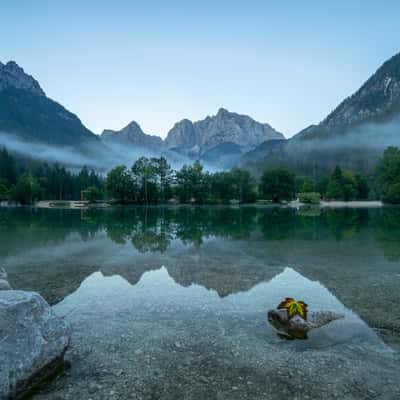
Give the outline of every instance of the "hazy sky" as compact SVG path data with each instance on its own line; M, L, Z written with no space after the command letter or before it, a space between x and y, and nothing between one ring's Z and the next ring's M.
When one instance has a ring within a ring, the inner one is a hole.
M48 96L56 100L78 115L87 126L97 134L105 128L120 129L132 120L139 122L145 132L164 136L176 121L185 118L196 120L215 114L219 107L250 115L257 120L269 123L288 137L310 124L319 122L344 98L354 91L387 59L400 50L400 0L370 1L286 1L282 0L240 1L190 1L148 1L0 0L0 61L14 60L39 81Z

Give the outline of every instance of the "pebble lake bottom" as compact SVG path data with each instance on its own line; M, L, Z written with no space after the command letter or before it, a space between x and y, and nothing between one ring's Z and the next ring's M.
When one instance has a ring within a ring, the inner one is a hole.
M223 208L203 207L193 208L133 208L88 210L0 209L0 256L13 288L38 291L72 327L71 345L66 355L71 367L35 394L32 399L393 399L400 399L400 313L397 306L400 299L400 208L366 209L336 209L308 211L278 208ZM346 315L342 319L310 332L308 340L282 340L267 322L267 312L287 296L305 300L310 311L330 310Z

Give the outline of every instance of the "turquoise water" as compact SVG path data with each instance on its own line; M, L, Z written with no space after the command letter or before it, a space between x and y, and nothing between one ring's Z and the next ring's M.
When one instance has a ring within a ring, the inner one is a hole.
M99 210L0 209L0 258L14 288L39 291L54 307L54 311L70 321L74 331L71 349L67 355L72 363L71 371L41 394L37 398L72 398L88 389L88 381L97 387L94 398L109 398L110 386L118 398L130 398L127 393L139 393L136 398L266 398L293 398L375 398L396 398L400 341L400 314L397 306L400 300L400 208L367 209L301 210L251 207L235 208L214 207L146 208L137 207ZM268 309L275 307L285 295L306 301L311 310L332 310L346 317L312 332L307 341L282 341L265 321ZM282 378L294 369L302 372L290 382ZM111 379L105 371L123 371ZM329 367L335 371L335 380L329 378Z

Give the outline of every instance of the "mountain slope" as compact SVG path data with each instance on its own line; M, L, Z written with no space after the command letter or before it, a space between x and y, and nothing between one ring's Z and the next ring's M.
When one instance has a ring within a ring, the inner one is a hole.
M100 144L99 138L85 127L76 115L68 111L64 107L47 97L37 81L25 72L14 62L9 62L5 65L0 63L0 132L15 136L24 140L52 145L77 147L82 149L84 147L88 150L90 145Z
M400 52L384 63L362 86L356 93L346 99L317 126L320 128L324 128L328 130L338 128L347 128L361 123L372 122L380 122L385 121L396 115L400 110Z
M284 143L267 143L244 156L241 162L255 171L268 167L285 166L308 173L319 169L324 173L332 169L338 164L345 168L349 168L364 172L371 171L385 148L390 145L400 145L400 53L384 63L362 86L359 90L345 100L319 124L308 127Z
M164 144L163 140L159 137L145 134L137 122L133 121L125 127L119 131L108 130L104 130L101 136L103 142L111 146L126 146L133 149L138 150L146 150L154 152L160 152L164 148Z
M239 148L242 153L252 149L266 140L277 139L282 139L283 135L275 130L267 124L260 123L245 115L233 113L221 108L215 116L209 116L203 120L195 122L185 119L175 124L173 128L169 131L165 142L168 148L189 156L193 158L202 158L202 156L208 154L207 158L210 158L210 150L220 148L224 144L230 144L230 146L225 146L225 150L232 149L235 154ZM216 153L221 153L216 149Z

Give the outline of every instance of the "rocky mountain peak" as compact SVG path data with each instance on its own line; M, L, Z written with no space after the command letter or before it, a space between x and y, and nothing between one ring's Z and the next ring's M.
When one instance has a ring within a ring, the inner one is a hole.
M168 148L172 148L189 149L196 145L197 140L193 122L188 119L184 119L174 124L173 128L169 131L165 142Z
M45 96L44 92L37 81L31 76L25 73L23 69L14 61L10 61L6 64L0 63L0 91L9 88L14 88L28 91L37 95Z
M231 114L227 109L220 107L216 115L217 118L222 118L226 117L230 114Z
M265 141L272 139L284 139L283 135L273 129L270 125L260 123L247 116L231 112L224 108L220 108L215 116L209 116L202 120L194 122L186 119L179 122L170 130L167 136L166 143L169 148L177 148L185 152L190 155L201 156L211 150L224 144L234 144L244 152L252 149Z
M163 144L161 137L145 134L138 123L133 121L126 126L122 129L118 131L111 130L107 129L102 132L101 137L104 142L110 145L120 145L147 148L151 150L162 149Z
M345 100L320 124L327 127L344 126L351 125L373 119L388 116L392 111L396 111L400 103L400 53L387 60L360 88L360 89Z

